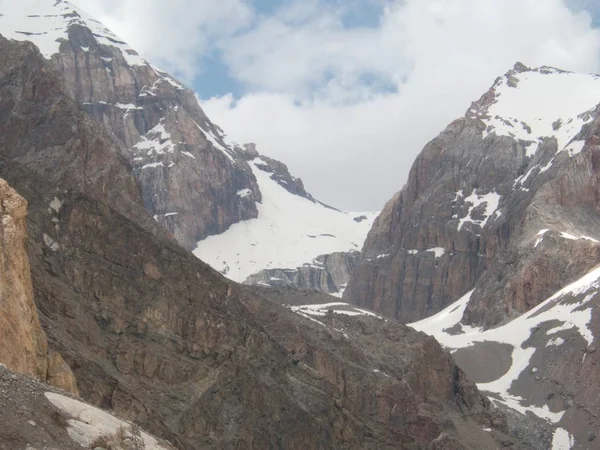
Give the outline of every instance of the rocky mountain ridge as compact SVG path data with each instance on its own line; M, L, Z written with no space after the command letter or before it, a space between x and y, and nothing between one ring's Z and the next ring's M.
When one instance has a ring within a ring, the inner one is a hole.
M597 76L575 74L548 68L530 70L520 64L498 80L490 91L471 107L465 117L457 120L426 146L412 167L406 187L387 204L369 234L358 266L352 276L344 297L349 302L368 307L406 322L415 321L437 312L475 288L465 319L469 324L491 326L524 313L594 266L597 260L595 244L600 236L596 236L595 161L598 112L595 105L600 101L600 80ZM534 245L545 229L564 237L558 248ZM543 270L542 278L535 276Z
M177 80L145 60L110 30L78 8L64 0L33 0L26 2L6 0L0 18L0 32L12 39L33 41L59 74L66 92L84 106L88 114L102 124L118 143L126 160L133 166L134 174L140 185L143 204L153 218L170 231L179 243L231 279L240 282L263 269L292 269L309 262L321 254L360 249L374 216L367 213L369 220L359 223L352 220L364 214L341 212L319 202L307 193L301 180L291 175L283 163L259 154L254 144L239 145L227 138L223 131L209 119L201 108L194 93ZM294 254L294 248L303 248L302 252Z

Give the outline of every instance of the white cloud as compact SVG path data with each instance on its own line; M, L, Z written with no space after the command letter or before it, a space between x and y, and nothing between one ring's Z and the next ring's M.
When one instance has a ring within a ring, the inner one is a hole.
M205 55L221 53L231 75L245 86L247 94L235 103L228 96L203 102L208 115L237 141L257 143L261 152L285 161L294 173L302 177L309 190L321 200L347 208L379 208L404 182L410 165L425 143L466 110L489 86L518 60L530 66L551 65L574 71L600 72L600 35L586 13L574 13L560 0L357 0L344 2L329 0L280 0L281 8L268 16L257 12L251 0L88 0L74 0L105 23L151 60L189 81L202 70ZM345 4L357 10L357 4L368 5L375 1L388 5L377 27L344 28ZM589 0L564 0L579 6Z
M319 15L294 25L279 17L265 18L247 33L234 39L227 51L227 59L235 77L248 83L255 91L234 104L229 97L204 102L206 112L238 141L255 141L263 153L284 160L294 172L302 176L309 190L325 201L347 208L379 208L404 182L410 165L425 143L442 130L447 123L463 114L471 103L488 89L495 77L505 72L518 60L532 66L549 65L576 71L598 72L600 64L600 33L591 27L590 17L584 13L574 13L558 0L408 0L391 4L378 29L345 29L331 17ZM380 79L394 84L396 92L378 95L364 80L364 74L376 74Z

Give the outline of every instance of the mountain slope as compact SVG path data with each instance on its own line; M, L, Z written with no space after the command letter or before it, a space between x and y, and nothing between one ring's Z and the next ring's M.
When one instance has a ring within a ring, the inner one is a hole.
M594 266L598 260L598 241L597 162L598 111L594 108L600 101L600 78L594 75L580 75L549 68L529 69L518 63L469 109L465 117L457 120L426 146L412 167L406 187L390 200L370 231L359 264L353 273L344 297L348 301L409 322L436 313L475 288L466 316L469 323L490 326L527 311ZM544 230L550 230L548 245L535 245Z
M198 243L194 254L232 279L239 282L246 280L249 276L264 269L293 269L314 259L319 255L351 250L360 250L376 213L355 213L343 212L327 207L301 196L290 196L288 191L272 178L269 164L258 157L249 162L263 196L262 202L257 204L258 210L258 218L233 225L229 230L219 236L212 236Z
M463 315L473 292L469 293L440 313L409 326L433 336L444 346L453 352L454 357L470 378L477 381L479 389L488 393L494 403L503 404L523 414L530 412L554 425L553 449L577 449L596 448L594 430L599 429L600 404L598 400L597 389L600 372L596 350L600 333L600 269L596 268L573 283L562 289L530 311L500 327L487 330L462 324ZM559 446L566 435L567 445Z
M0 449L5 450L21 449L38 450L58 449L63 450L79 450L83 448L94 448L162 450L175 450L172 446L149 435L134 425L126 422L108 413L26 377L11 372L0 364L0 398L3 406L0 412Z
M171 232L181 245L192 251L200 241L196 254L230 278L241 282L253 273L270 268L295 268L324 253L360 249L370 225L368 221L358 224L352 220L357 214L337 212L316 201L305 190L301 180L291 176L283 163L259 155L252 143L242 146L228 140L222 130L210 121L199 105L194 93L170 76L146 61L118 37L84 12L63 0L8 0L2 3L5 10L0 17L0 31L12 39L33 41L62 75L66 91L84 106L87 112L101 123L119 140L141 186L144 205L154 218ZM298 247L290 248L287 242L294 242ZM214 235L220 235L207 241L201 240Z

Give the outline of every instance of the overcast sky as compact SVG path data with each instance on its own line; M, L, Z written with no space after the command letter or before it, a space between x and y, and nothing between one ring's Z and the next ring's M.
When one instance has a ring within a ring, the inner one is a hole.
M343 209L378 210L404 183L411 164L426 142L435 137L449 122L458 117L490 87L496 77L508 71L518 60L530 66L550 65L573 71L600 72L600 0L73 0L77 4L98 18L147 58L195 89L206 112L230 137L241 143L256 142L261 153L284 161L294 175L302 177L308 190L321 200Z

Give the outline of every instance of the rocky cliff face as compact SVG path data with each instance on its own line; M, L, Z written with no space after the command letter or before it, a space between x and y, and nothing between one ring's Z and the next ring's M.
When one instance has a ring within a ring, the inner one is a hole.
M496 83L479 101L474 103L465 117L457 120L426 146L413 165L405 188L387 204L368 236L359 264L352 276L344 298L403 321L414 321L435 313L475 288L465 315L465 323L492 326L531 309L561 287L576 279L598 262L596 161L598 111L595 106L600 100L598 77L570 73L548 68L531 70L519 64Z
M122 160L118 142L111 146L102 130L58 90L46 91L38 87L52 85L56 77L31 45L0 40L0 55L13 55L0 60L0 74L8 74L0 78L4 143L0 173L29 203L27 252L31 266L33 290L50 348L61 353L74 372L82 397L94 404L110 410L185 449L205 448L368 449L402 448L411 449L439 448L492 449L510 442L502 414L497 413L434 340L400 325L379 326L365 325L366 342L349 340L343 333L304 318L223 278L173 241L146 213L133 193L103 178L110 173L127 186L132 176L131 168ZM57 137L48 144L55 162L73 171L49 172L41 134ZM103 170L94 178L81 160L104 162ZM384 339L394 359L373 350ZM78 128L62 126L70 121L89 121L89 126ZM36 120L25 121L23 111ZM35 85L21 81L35 78ZM9 431L0 427L0 437Z
M295 269L267 269L252 275L245 280L243 284L279 287L284 286L299 289L333 294L341 297L350 277L351 272L359 260L360 252L340 252L320 256L311 262Z
M76 189L104 203L109 203L126 216L133 218L143 227L164 236L169 234L151 219L143 208L141 192L124 153L125 149L95 121L89 117L65 91L62 79L51 69L31 43L12 43L0 36L0 155L4 158L19 162L67 189Z
M27 202L14 191L4 180L0 179L0 303L1 307L0 322L0 363L17 372L34 376L41 380L68 391L78 393L75 380L69 368L58 353L49 350L45 334L41 328L33 295L28 257L24 247L27 236L25 221L27 210Z
M262 195L248 162L259 154L253 144L242 146L228 140L222 130L210 121L199 105L194 93L179 82L145 60L101 24L66 1L37 0L26 5L13 4L7 6L8 12L0 17L1 31L13 39L33 41L60 74L66 92L83 105L90 116L98 120L118 141L124 157L131 163L140 185L144 205L152 217L169 230L181 245L190 250L201 240L208 236L222 233L235 223L257 217L257 202L261 201ZM291 176L283 164L268 158L264 158L275 180L292 194L314 200L305 190L301 180Z

